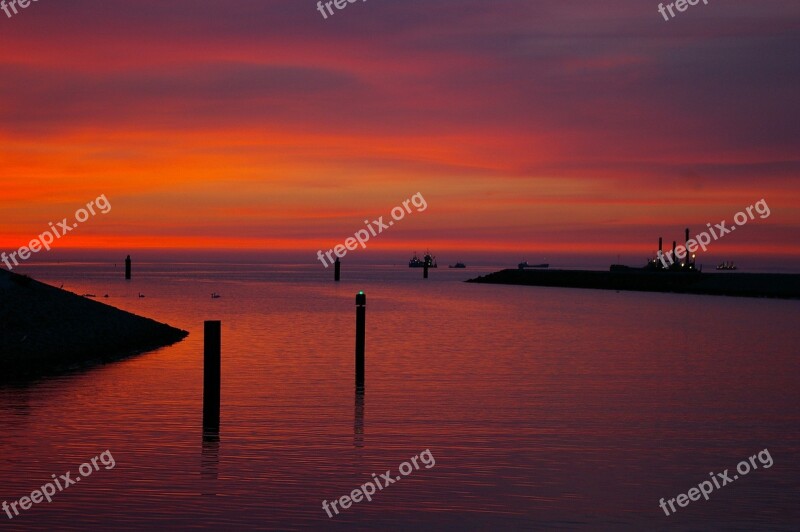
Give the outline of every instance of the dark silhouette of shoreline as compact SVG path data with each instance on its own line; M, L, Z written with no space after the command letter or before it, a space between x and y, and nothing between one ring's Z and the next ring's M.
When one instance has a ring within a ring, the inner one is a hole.
M721 274L689 272L683 273L640 270L633 269L624 271L554 270L535 270L507 269L466 281L476 283L543 286L574 288L678 293L743 297L761 297L787 299L800 299L800 274L725 273Z
M127 357L178 342L187 336L187 332L147 318L141 317L8 271L0 269L0 383L25 381Z

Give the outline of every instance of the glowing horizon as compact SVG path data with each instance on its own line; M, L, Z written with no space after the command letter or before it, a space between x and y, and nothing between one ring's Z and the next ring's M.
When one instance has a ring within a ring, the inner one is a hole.
M799 261L800 204L796 86L794 25L800 16L796 2L772 0L755 5L716 5L665 23L652 6L621 2L542 6L507 0L492 3L440 1L434 9L424 2L370 3L323 20L310 3L240 1L224 10L206 0L165 3L118 1L112 6L77 0L69 5L43 2L0 24L0 85L6 104L0 108L0 163L2 178L0 250L15 250L101 193L114 205L110 214L92 219L58 243L61 249L285 250L310 255L342 242L369 219L377 218L414 193L422 192L429 206L368 243L374 252L421 250L516 253L521 251L649 254L658 236L681 242L683 227L703 229L765 198L773 214L714 244L716 253L776 255Z

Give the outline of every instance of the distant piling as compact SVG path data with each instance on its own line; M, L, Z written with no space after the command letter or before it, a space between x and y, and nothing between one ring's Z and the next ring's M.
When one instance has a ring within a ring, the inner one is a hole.
M423 277L424 279L428 279L428 270L429 266L427 260L424 262L423 271Z
M334 262L335 268L335 281L338 282L340 281L340 268L341 264L339 259L337 256L335 263Z
M204 430L219 430L220 416L221 352L221 321L205 321L204 326L204 377L203 400L203 424Z
M125 279L130 281L131 277L131 259L130 255L128 255L125 260Z
M356 378L356 385L357 389L363 389L365 382L365 316L366 296L363 291L356 294L356 343L355 356Z

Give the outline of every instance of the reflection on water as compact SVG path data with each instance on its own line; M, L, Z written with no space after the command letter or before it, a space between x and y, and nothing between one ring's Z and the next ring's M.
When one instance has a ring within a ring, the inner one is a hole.
M31 412L30 402L32 393L31 386L24 384L9 384L5 386L0 386L0 420L3 426L19 423L25 421L21 418L27 417Z
M365 406L364 387L356 387L355 394L354 430L353 428L354 440L354 447L364 447L364 418Z
M109 293L108 303L191 331L180 344L118 362L16 388L0 388L0 500L16 501L48 480L109 448L118 465L1 525L7 530L100 529L328 529L519 530L585 527L607 529L793 528L800 520L796 498L800 459L800 411L798 302L462 284L458 281L484 272L437 270L425 282L407 268L348 269L346 278L335 284L322 268L141 264L128 284L113 267L72 265L27 272L45 280L59 280L78 293ZM776 465L667 518L657 502L685 491L707 476L767 447ZM428 448L436 455L437 467L413 475L329 520L320 502L344 496L371 478ZM203 425L203 323L220 319L224 330L221 365L222 423L204 429L198 461L198 433ZM368 293L366 353L370 394L367 442L364 394L353 390L354 296L360 289Z
M220 438L219 429L217 426L216 430L204 428L202 436L201 468L201 472L203 491L203 495L217 495L217 483L219 476L219 464Z

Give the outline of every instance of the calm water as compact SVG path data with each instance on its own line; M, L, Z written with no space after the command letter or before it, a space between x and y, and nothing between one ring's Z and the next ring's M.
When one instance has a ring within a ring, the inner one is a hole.
M344 272L344 281L334 285L331 273L316 266L208 265L136 265L132 283L120 282L121 272L105 265L64 264L27 268L33 276L79 293L109 294L108 303L191 331L182 343L124 361L22 387L0 389L0 500L15 501L48 481L109 449L117 467L102 469L11 521L0 512L0 528L9 530L258 529L468 530L595 529L797 529L800 463L799 302L545 288L474 285L459 282L482 272L438 269L423 283L420 270L388 266ZM202 323L209 318L223 320L222 417L219 440L202 438ZM767 447L775 464L769 469L760 468L667 517L658 506L659 498L672 498ZM330 519L322 508L322 500L335 500L389 469L395 477L400 463L428 449L437 462L430 470L423 467ZM367 293L367 386L363 402L355 395L353 382L354 294L361 289Z

